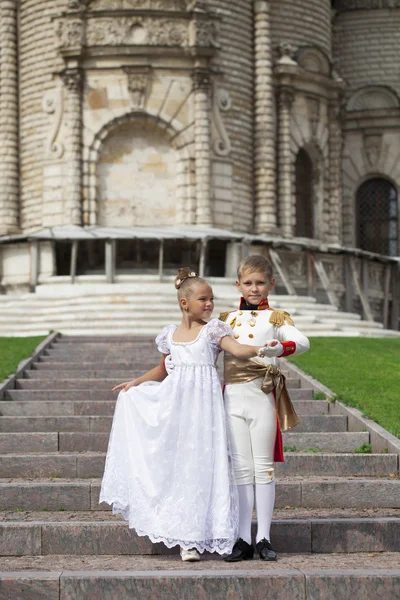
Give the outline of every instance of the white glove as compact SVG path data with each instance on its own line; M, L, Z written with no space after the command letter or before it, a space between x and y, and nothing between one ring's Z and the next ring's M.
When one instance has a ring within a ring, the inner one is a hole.
M280 356L284 353L284 349L281 343L277 340L270 340L270 342L277 342L275 346L265 346L260 349L258 353L259 357L278 357Z
M172 372L174 368L174 365L172 361L171 355L167 355L165 359L165 369L168 375L170 375Z

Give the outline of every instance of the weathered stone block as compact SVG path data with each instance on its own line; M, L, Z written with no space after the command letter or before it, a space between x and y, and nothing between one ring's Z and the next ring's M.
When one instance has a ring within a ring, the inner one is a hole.
M372 570L361 570L337 571L304 571L307 583L307 600L346 600L350 599L367 600L395 599L400 597L400 568L398 571Z
M312 551L319 553L342 552L395 552L400 550L400 519L391 518L383 518L381 519L353 519L319 520L313 520L312 525Z
M61 572L53 572L49 573L43 572L2 572L0 575L0 600L59 600L59 581Z
M60 482L55 479L53 483L40 482L14 483L0 483L0 510L6 509L11 510L19 509L40 511L44 509L56 511L63 507L69 510L90 510L91 506L90 501L90 482L81 482L77 483L71 482Z
M41 526L30 523L3 523L0 524L0 555L5 556L33 556L41 554Z

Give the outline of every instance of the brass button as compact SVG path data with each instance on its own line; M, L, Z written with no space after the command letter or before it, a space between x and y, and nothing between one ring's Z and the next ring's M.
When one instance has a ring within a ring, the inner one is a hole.
M254 338L254 335L250 333L248 337L250 338Z
M238 326L241 326L242 323L241 322L237 322L236 325L236 326L240 327Z
M253 327L254 327L256 323L255 322L254 320L250 320L249 323L250 326Z
M239 338L239 334L234 334L234 338L237 339Z
M258 316L258 312L254 311L252 311L251 314L253 316Z
M244 313L243 312L239 310L237 314L240 316Z

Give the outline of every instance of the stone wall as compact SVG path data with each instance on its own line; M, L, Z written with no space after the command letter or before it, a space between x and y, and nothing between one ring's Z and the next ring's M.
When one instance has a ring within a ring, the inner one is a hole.
M331 51L331 0L309 0L306 2L299 2L291 0L271 0L271 33L273 46L276 47L282 43L289 44L298 47L311 45L319 47L330 57Z
M389 86L400 95L400 66L398 58L398 49L400 42L400 9L371 9L369 10L358 10L340 13L336 15L334 22L333 50L336 68L348 84L347 96L350 96L356 89L374 84Z
M231 151L227 157L226 165L216 166L214 182L216 184L214 206L215 225L227 228L227 215L233 229L243 231L251 231L253 224L253 11L252 2L240 0L209 0L208 5L220 18L218 40L220 46L212 65L221 72L221 77L216 77L215 86L229 92L231 107L222 116L227 135L231 145ZM232 173L231 188L226 180L230 162ZM225 174L225 181L218 179ZM231 211L227 208L230 201Z
M20 164L21 186L21 227L24 231L40 228L43 224L50 225L65 223L64 199L59 177L63 172L54 170L54 165L59 163L61 151L52 144L50 140L61 102L54 74L62 69L64 64L61 58L56 53L53 17L67 8L67 0L20 0L20 70L19 74L20 86ZM51 164L50 182L44 187L43 170ZM46 145L49 151L46 156Z

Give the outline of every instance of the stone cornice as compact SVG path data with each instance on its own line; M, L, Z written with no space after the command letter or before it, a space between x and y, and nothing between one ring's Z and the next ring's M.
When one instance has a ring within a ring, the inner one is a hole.
M340 12L359 10L386 9L391 8L400 8L400 0L336 0L334 4L334 9Z

